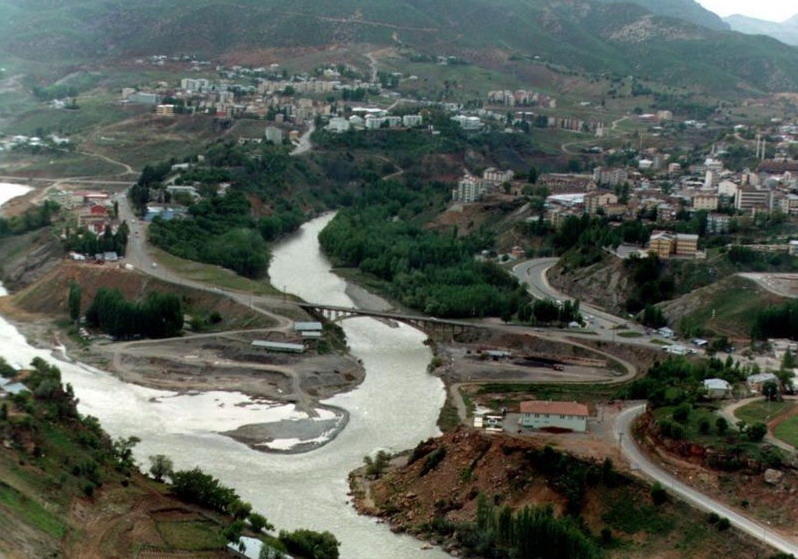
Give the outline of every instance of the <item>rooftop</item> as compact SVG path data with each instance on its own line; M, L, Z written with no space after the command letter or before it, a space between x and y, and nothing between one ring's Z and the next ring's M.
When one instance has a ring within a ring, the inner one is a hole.
M520 408L521 413L533 413L553 415L564 415L588 417L590 414L587 406L576 402L540 401L535 400L521 403Z

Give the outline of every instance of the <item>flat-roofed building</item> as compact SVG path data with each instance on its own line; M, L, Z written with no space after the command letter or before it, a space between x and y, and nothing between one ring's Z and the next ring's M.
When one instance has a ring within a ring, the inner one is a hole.
M656 231L652 233L649 242L649 247L648 251L654 253L660 258L669 258L669 257L673 251L674 245L674 239L671 234L663 231Z
M698 247L699 235L695 234L680 234L682 233L676 235L675 251L678 256L695 256L698 251Z
M699 193L692 197L692 205L695 210L699 210L714 211L718 209L718 195L714 194Z
M524 401L520 405L521 417L519 421L521 426L528 428L542 429L546 428L565 429L580 432L587 432L587 419L590 414L587 406L576 402L536 401Z

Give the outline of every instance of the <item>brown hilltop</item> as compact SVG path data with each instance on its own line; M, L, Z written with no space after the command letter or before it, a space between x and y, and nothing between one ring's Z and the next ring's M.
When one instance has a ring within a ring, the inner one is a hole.
M771 551L733 531L719 532L707 524L704 514L672 498L657 507L651 501L649 485L630 474L625 465L616 466L603 460L615 453L615 448L607 448L604 454L591 449L594 459L581 458L558 449L555 436L525 437L490 433L466 427L461 427L439 438L424 441L407 457L395 458L391 469L378 480L365 480L361 469L350 476L356 506L361 513L382 517L395 531L411 533L422 539L438 544L456 556L469 554L469 550L462 549L456 537L462 525L475 522L479 494L483 494L496 504L513 508L551 506L557 515L566 514L574 481L581 479L584 490L578 512L588 530L596 536L606 529L610 530L614 543L606 549L606 557L651 558L707 558L721 556L733 558L766 557ZM566 434L560 440L571 446Z

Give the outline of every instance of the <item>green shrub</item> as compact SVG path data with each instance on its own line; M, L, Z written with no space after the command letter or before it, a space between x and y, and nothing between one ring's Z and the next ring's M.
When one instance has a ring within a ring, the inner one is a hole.
M651 488L650 494L652 501L655 505L660 505L666 503L668 498L668 495L664 487L657 481Z

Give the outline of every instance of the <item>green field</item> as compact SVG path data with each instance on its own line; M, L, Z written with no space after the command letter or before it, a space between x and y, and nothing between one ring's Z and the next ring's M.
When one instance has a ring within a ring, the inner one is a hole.
M619 337L626 338L638 338L643 336L643 334L639 332L633 331L623 331L617 333L618 338Z
M794 416L789 418L777 426L774 430L774 435L779 439L794 447L798 448L798 417Z
M191 550L220 549L224 547L226 543L225 539L212 523L199 521L176 521L172 522L159 522L156 527L169 547Z
M681 330L693 330L697 326L705 336L715 333L737 338L748 338L757 311L770 305L777 304L784 301L784 299L761 288L753 281L737 276L730 276L717 283L701 289L675 301L664 305L666 315L671 317L671 309L681 314ZM677 305L686 311L676 311Z
M780 415L793 407L794 403L790 401L774 402L764 400L753 402L737 409L734 413L736 417L750 424L758 422L768 423Z
M31 499L26 495L20 493L13 488L0 482L0 519L6 510L15 516L23 518L26 523L56 538L62 538L65 532L65 525L59 516L47 510L37 502Z
M222 267L183 259L153 247L153 253L156 260L164 266L186 279L203 283L225 289L250 293L257 295L277 295L281 293L266 280L256 281L237 275L233 272Z

